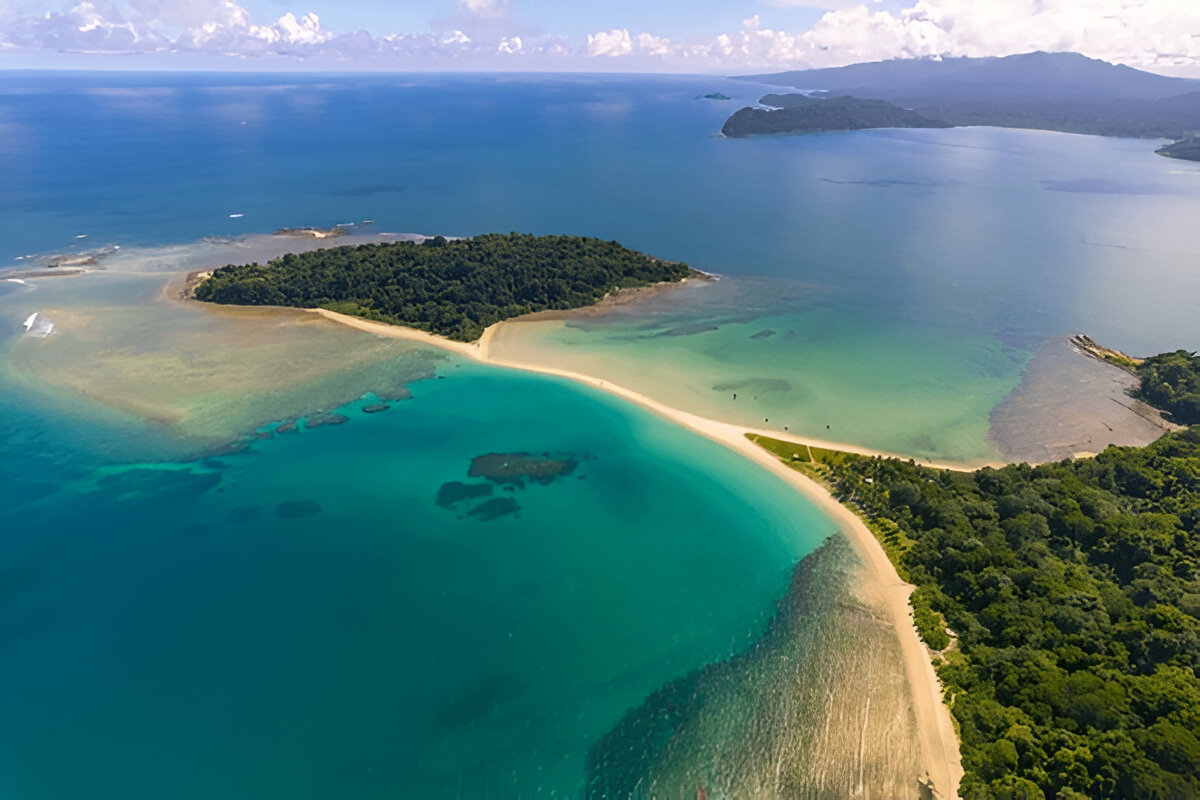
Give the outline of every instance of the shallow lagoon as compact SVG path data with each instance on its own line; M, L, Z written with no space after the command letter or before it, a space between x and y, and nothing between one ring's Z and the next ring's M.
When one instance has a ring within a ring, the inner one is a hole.
M47 341L5 342L0 381L0 528L0 792L10 797L362 795L566 794L583 786L585 753L626 714L654 708L652 692L748 647L765 629L794 565L832 530L808 505L715 447L630 408L556 382L468 367L408 347L323 328L230 338L238 324L190 313L181 329L161 302L162 279L113 270L60 286L0 284L0 331L10 337L28 311L60 308L62 328ZM462 234L511 229L596 235L740 279L669 308L568 328L550 326L530 347L600 356L620 351L625 371L679 376L658 389L688 408L738 420L786 419L792 429L890 449L959 457L989 454L987 413L1019 382L1023 365L1044 342L1076 329L1136 353L1198 344L1196 243L1185 223L1200 211L1200 169L1152 156L1152 143L1009 131L880 132L733 142L712 137L731 105L698 99L712 90L752 103L759 88L713 78L344 77L19 75L0 88L0 209L12 223L0 247L6 265L27 267L26 254L109 245L166 245L290 226L375 219L374 230ZM467 480L471 459L490 451L579 455L577 471L552 483L489 496L514 502L481 514L434 505L441 484ZM336 407L350 422L251 443L250 451L205 462L180 458L265 422ZM703 727L685 720L681 747L659 764L660 774L694 778L698 766L679 752L708 753ZM143 369L132 395L181 413L148 421L110 398L130 394L122 364ZM348 399L401 386L415 396L373 416ZM97 399L70 388L81 360L118 392ZM781 667L750 658L750 672L713 690L728 697ZM153 253L170 270L181 264L171 248ZM128 358L152 344L171 359ZM761 406L724 406L734 391Z
M677 405L737 421L786 418L790 430L913 455L973 460L1000 455L989 437L988 413L1019 383L1025 364L1048 343L1079 331L1134 354L1200 345L1200 276L1193 268L1200 248L1186 221L1200 216L1200 166L1153 155L1154 142L982 128L889 131L735 140L715 136L729 111L758 98L763 86L696 76L179 76L24 73L0 89L0 165L16 179L0 189L0 207L14 224L0 245L0 261L16 268L22 255L108 245L172 244L298 225L374 221L366 230L461 234L513 230L594 235L748 282L715 311L707 300L675 309L692 324L722 324L732 309L797 338L783 355L778 341L747 340L736 327L677 341L633 339L619 326L530 337L530 352L577 351L598 362L617 353L629 372L660 375L689 372L657 392ZM752 406L725 407L713 388L750 380L787 381L793 390ZM735 99L729 103L702 99L717 90ZM626 320L635 332L646 320Z
M251 797L269 794L322 798L354 788L356 796L516 796L562 796L582 787L584 754L622 715L660 685L746 648L762 632L795 562L835 529L776 479L747 469L722 449L640 412L556 382L465 366L446 366L441 377L411 384L413 398L367 416L361 402L339 409L351 421L257 442L248 452L195 463L108 464L83 455L35 414L10 408L5 452L36 446L46 454L7 474L0 561L4 566L0 784L8 797ZM472 459L483 453L562 452L580 460L577 469L555 480L493 491L518 503L520 512L487 521L470 515L471 501L446 509L434 504L441 483L467 480Z

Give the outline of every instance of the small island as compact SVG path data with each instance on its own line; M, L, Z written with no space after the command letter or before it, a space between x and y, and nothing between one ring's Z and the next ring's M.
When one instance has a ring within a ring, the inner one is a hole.
M824 98L798 94L767 95L759 102L775 107L768 109L746 107L734 113L724 124L722 132L726 137L735 138L759 135L858 130L876 128L947 128L952 126L947 123L927 117L883 100L870 100L847 96Z
M414 328L462 342L476 341L488 326L506 319L540 311L570 309L594 305L615 292L684 280L700 274L683 263L655 259L612 242L577 236L540 236L512 233L453 240L438 236L419 242L397 242L338 247L282 256L263 265L257 263L219 268L190 285L188 291L197 300L221 304L317 308Z
M1200 133L1192 133L1184 138L1156 150L1157 154L1172 158L1194 161L1200 161Z

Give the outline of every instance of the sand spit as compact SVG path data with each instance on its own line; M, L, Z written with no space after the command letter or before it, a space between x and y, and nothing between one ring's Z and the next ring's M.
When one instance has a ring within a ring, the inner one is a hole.
M313 312L361 331L433 345L481 363L568 379L622 398L723 445L778 476L801 493L844 531L864 563L863 585L869 599L886 612L899 636L915 710L921 753L921 767L943 798L955 797L962 770L958 744L949 709L942 700L941 688L928 653L915 632L908 600L914 587L901 580L882 548L863 521L812 480L796 472L745 438L747 431L806 445L841 450L870 456L903 457L859 447L788 435L772 430L757 430L705 418L664 404L626 388L581 373L489 357L489 344L506 323L490 326L475 344L458 343L422 331L370 321L317 308ZM929 463L936 468L970 470L983 465Z

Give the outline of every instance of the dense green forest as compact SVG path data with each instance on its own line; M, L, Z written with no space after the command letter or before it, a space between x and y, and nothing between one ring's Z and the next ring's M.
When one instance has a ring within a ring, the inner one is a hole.
M1110 448L1094 458L1038 466L1016 465L970 473L932 470L909 462L821 451L795 453L796 445L763 438L758 442L829 485L838 496L867 519L904 578L917 586L913 601L919 630L932 648L943 651L939 670L960 734L965 776L960 790L963 799L1006 798L1013 800L1100 798L1151 800L1200 797L1200 440L1199 425L1142 448Z
M1164 353L1146 359L1136 366L1135 372L1140 379L1140 384L1133 394L1146 402L1171 414L1173 421L1186 425L1200 424L1200 356L1185 350L1178 350L1171 353Z
M925 117L915 112L882 100L865 100L849 96L818 99L799 94L784 95L768 95L759 102L776 107L769 110L748 107L740 109L727 119L722 130L723 136L734 137L769 134L856 130L875 128L942 128L951 127L946 123Z
M537 236L513 233L484 235L458 241L436 236L421 243L403 242L349 246L286 255L263 266L256 264L222 267L195 288L195 299L225 304L316 307L417 328L462 341L473 341L492 323L531 312L593 305L614 290L684 279L693 273L685 264L658 260L607 241L577 236Z

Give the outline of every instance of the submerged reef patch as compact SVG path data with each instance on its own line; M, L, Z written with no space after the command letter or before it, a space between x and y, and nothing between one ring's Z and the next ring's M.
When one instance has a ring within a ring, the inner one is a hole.
M539 456L526 453L491 453L478 456L473 460L467 475L471 477L481 477L498 484L511 484L523 489L526 480L546 486L559 478L571 474L579 464L578 459L567 457L556 457L546 452Z
M678 337L691 336L719 330L720 326L702 322L677 326L658 332L654 337Z
M515 499L508 497L491 499L483 502L473 508L467 513L467 517L474 517L484 522L492 521L505 516L517 514L521 508Z
M461 504L482 500L460 516L487 521L518 514L522 507L512 496L488 499L498 485L503 492L512 493L527 489L527 483L546 486L574 472L581 462L581 458L568 455L545 453L538 455L521 452L517 453L489 453L473 458L467 474L472 478L482 478L485 482L448 481L439 487L434 502L438 507L449 510L459 508Z
M439 489L435 499L435 504L442 508L449 508L460 502L486 497L492 493L494 487L490 484L484 483L469 484L457 481L452 481L443 484Z
M214 472L196 472L186 469L133 468L104 476L96 481L97 486L123 500L151 497L174 501L193 500L214 488L221 482L221 474Z
M334 426L344 424L350 421L348 417L342 414L333 412L313 414L304 419L305 429L312 429L325 426Z

